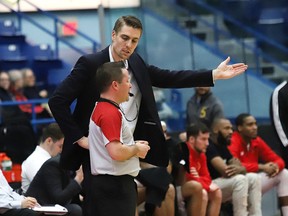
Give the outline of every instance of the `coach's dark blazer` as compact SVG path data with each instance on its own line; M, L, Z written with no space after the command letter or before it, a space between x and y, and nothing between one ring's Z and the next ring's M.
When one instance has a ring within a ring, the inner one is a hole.
M83 157L89 157L88 151L78 146L73 144L83 136L88 136L89 120L96 101L99 99L99 91L93 79L98 67L104 63L110 61L109 56L109 46L103 50L95 54L87 55L80 57L68 77L58 87L49 101L49 105L54 116L57 122L60 126L65 136L64 146L61 159L62 164L68 168L77 169L83 160ZM146 162L161 166L166 166L168 162L167 146L165 146L164 137L157 110L152 88L152 86L163 88L181 88L199 86L213 86L212 70L199 73L195 71L177 71L163 70L153 66L147 65L137 53L133 53L129 59L129 68L134 75L142 95L142 99L140 107L139 115L134 135L134 140L147 140L151 147L145 160ZM69 105L77 98L77 103L73 114L70 114Z
M72 200L76 200L77 196L78 196L82 189L80 185L73 179L71 177L70 173L60 167L60 154L58 156L51 158L44 163L39 170L33 179L25 195L36 198L38 203L41 205L59 204L65 206L69 204Z

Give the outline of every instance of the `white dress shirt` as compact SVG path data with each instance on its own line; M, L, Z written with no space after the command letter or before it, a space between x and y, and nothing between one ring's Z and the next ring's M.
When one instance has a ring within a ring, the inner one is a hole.
M20 195L17 193L13 191L13 190L8 183L2 172L2 170L0 170L0 212L1 212L6 209L19 209L21 208L21 204L22 200L26 197Z
M124 63L129 72L130 79L131 81L132 87L130 91L134 95L133 97L129 97L129 100L126 102L121 103L120 106L121 110L123 110L125 118L128 122L128 124L131 130L132 134L134 133L136 126L136 125L138 118L139 111L142 95L140 91L136 80L133 74L129 70L128 60L125 60ZM109 54L110 62L114 62L113 56L112 55L111 46L110 44L109 50Z
M23 191L24 194L27 190L34 177L45 161L51 158L50 154L44 149L40 146L37 146L33 153L22 163L22 171L21 175L22 181L21 187Z

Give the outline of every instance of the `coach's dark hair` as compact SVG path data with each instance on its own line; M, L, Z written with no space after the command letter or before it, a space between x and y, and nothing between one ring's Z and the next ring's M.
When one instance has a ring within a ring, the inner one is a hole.
M96 73L96 77L95 78L97 87L99 88L99 92L102 93L106 91L108 91L107 90L113 81L117 81L117 82L121 83L123 76L122 69L125 69L125 65L123 61L119 61L121 62L108 62L99 67Z
M197 123L189 125L188 127L187 125L186 132L187 136L187 140L192 136L196 138L199 134L200 132L204 133L208 133L210 132L208 127L203 123L201 122L197 122Z
M115 23L113 30L117 33L119 32L124 25L126 25L133 28L138 29L140 29L142 34L143 27L141 22L137 17L129 15L127 16L121 16L120 19L119 17Z

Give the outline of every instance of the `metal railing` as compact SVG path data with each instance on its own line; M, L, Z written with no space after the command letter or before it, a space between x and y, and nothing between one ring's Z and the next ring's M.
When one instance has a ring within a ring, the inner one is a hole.
M27 0L21 0L21 2L24 2L33 7L36 11L40 13L46 17L51 19L54 23L54 31L52 31L46 27L42 24L33 19L23 12L21 10L21 6L20 1L17 1L17 10L14 9L3 1L4 0L0 0L0 4L2 5L11 11L11 12L16 14L18 21L18 28L20 32L22 29L22 19L26 20L27 21L41 30L51 36L55 38L55 57L58 58L59 56L59 42L63 43L75 51L81 54L86 54L86 52L81 49L77 47L73 44L61 37L59 37L59 25L64 26L74 31L77 35L90 43L91 43L92 51L95 52L99 49L100 49L100 44L93 39L82 32L65 23L64 21L60 19L56 16L51 13L50 13L39 8L35 5Z
M241 38L238 38L234 36L229 32L224 32L226 31L221 30L217 24L217 21L216 21L218 17L222 17L226 20L230 21L232 23L244 32L245 32L252 36L256 39L260 41L262 41L278 49L282 52L288 55L288 48L286 47L282 44L278 42L255 30L247 25L244 24L233 17L229 15L228 15L222 11L211 6L203 1L199 0L187 0L192 4L196 4L201 7L208 11L212 14L214 15L214 24L209 26L215 31L218 33L216 39L220 37L219 36L218 34L224 34L229 36L229 37L234 39L243 46L243 42L242 42ZM268 60L272 62L278 66L286 71L288 71L288 66L282 64L282 62L275 58L267 54L263 53L261 53L262 56ZM257 48L253 48L250 46L244 45L245 46L250 49L252 48L253 52L257 55L260 54L258 49ZM193 13L194 17L196 15L201 22L201 17ZM215 40L215 42L218 46L218 40ZM209 24L206 23L206 25L210 25Z
M0 101L0 124L2 115L1 110L2 106L18 106L24 104L31 104L32 114L31 112L31 117L30 121L33 128L36 133L37 131L37 125L40 124L48 124L52 122L55 122L55 120L53 117L49 118L37 118L37 116L35 110L35 106L40 104L44 104L48 103L48 99L31 99L33 100L21 101Z
M215 48L222 53L226 53L221 49L220 42L224 41L220 39L225 37L226 41L232 40L239 48L241 56L234 57L232 58L247 62L253 55L253 65L250 61L249 64L254 66L248 68L252 69L256 73L260 75L262 74L262 68L266 63L270 63L281 72L286 74L288 70L287 64L270 54L261 50L256 43L252 45L248 43L245 37L237 37L223 27L223 20L227 20L249 36L250 39L253 39L258 42L263 42L273 47L288 57L288 48L282 44L268 37L262 33L242 23L233 17L214 7L201 0L185 0L185 8L178 5L174 2L162 0L142 0L142 4L143 8L154 12L160 16L165 18L167 22L176 27L177 26L183 28L180 19L189 19L196 20L200 25L212 30L213 37L211 41L204 41L209 46ZM200 11L205 11L205 15L210 14L213 19L207 19L207 16L201 16L203 15ZM186 26L186 29L194 33L192 28ZM193 5L191 10L188 6L189 4ZM231 52L227 54L231 56Z

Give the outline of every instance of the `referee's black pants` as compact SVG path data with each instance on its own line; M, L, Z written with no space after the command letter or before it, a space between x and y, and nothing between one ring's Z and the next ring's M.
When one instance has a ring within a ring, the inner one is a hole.
M137 203L137 190L136 185L134 181L134 177L127 175L118 176L106 175L96 175L91 177L91 184L89 212L96 216L115 216L113 215L122 216L135 216L136 207Z

